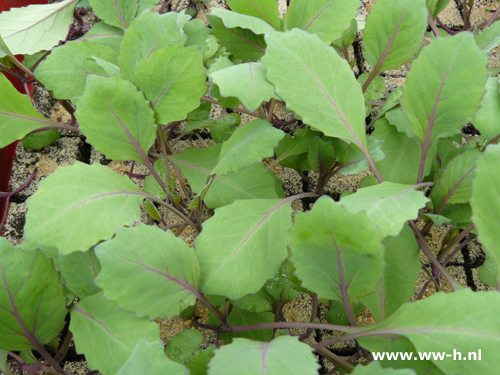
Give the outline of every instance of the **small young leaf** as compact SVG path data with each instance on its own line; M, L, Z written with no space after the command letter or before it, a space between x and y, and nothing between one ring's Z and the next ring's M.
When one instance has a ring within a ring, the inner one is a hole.
M0 350L0 371L1 371L6 375L12 375L12 373L10 369L9 363L7 362L8 352L7 350Z
M259 18L266 22L275 28L280 28L280 21L277 2L273 0L228 0L227 4L233 12L236 12L242 14Z
M372 81L364 93L365 100L372 101L377 100L386 96L385 81L381 76L376 76ZM362 74L358 77L358 81L362 86L371 74L367 72Z
M451 224L452 222L452 220L441 215L438 215L426 213L426 214L421 215L425 218L425 217L431 220L433 220L432 221L436 227L447 224Z
M228 321L232 326L256 324L270 323L274 322L275 316L272 312L261 312L257 313L235 307L233 307L229 316ZM224 339L226 343L232 342L233 338L244 338L266 342L271 341L272 329L263 329L261 330L252 330L244 332L220 334L220 338ZM210 314L210 324L220 324L213 314Z
M133 19L130 24L130 28L125 31L123 39L120 45L120 54L118 61L123 79L130 79L132 72L136 71L137 67L142 59L150 57L152 52L160 49L168 45L173 46L183 46L187 40L187 36L180 30L177 24L180 14L173 12L163 14L153 13L148 11Z
M351 22L349 29L348 29L343 32L341 37L333 42L332 45L338 48L346 48L353 43L356 38L358 28L358 24L355 18Z
M130 25L131 20L137 14L138 6L137 0L89 0L90 3L97 17L104 21L108 24L122 29L127 29Z
M87 80L87 88L77 102L78 108L75 114L80 124L80 129L85 135L88 141L94 145L97 150L114 160L134 160L142 163L154 141L156 133L156 126L154 122L154 114L144 96L131 82L127 81L116 75L109 77L102 77L95 75L90 75Z
M28 150L39 150L43 148L52 144L61 137L60 133L55 129L51 129L36 133L28 134L24 137L23 142L23 147Z
M356 10L361 6L358 0L317 0L313 1L307 0L293 0L290 4L287 12L284 17L284 25L286 30L291 30L294 28L299 28L309 33L318 35L321 40L328 45L337 39L341 37L343 31L349 28L351 20L356 17Z
M76 252L66 255L59 254L58 260L59 262L59 271L66 281L67 287L80 298L98 293L102 290L94 284L94 279L101 270L101 264L96 256L93 247L91 249L85 252Z
M199 120L190 120L186 126L184 133L188 133L195 130L198 130L206 128L212 128L216 121L212 119L208 118L209 119Z
M85 297L71 307L71 317L70 330L73 334L77 353L84 354L90 368L99 370L102 375L115 375L126 362L139 342L145 338L149 341L158 340L159 328L157 324L146 319L139 319L133 314L119 309L118 305L114 302L105 300L102 292L91 296Z
M299 374L304 375L315 375L320 367L309 345L298 341L297 337L287 336L279 336L269 343L265 343L241 338L235 338L231 344L226 345L215 351L215 357L210 361L208 375L218 375L228 373L237 374L243 367L246 374L279 375ZM239 358L239 361L234 361L235 358Z
M106 73L106 75L110 76L114 75L118 75L120 74L120 70L118 66L119 65L114 64L95 56L92 56L87 58L88 60L92 60L96 62L99 66L103 68Z
M69 42L63 46L54 49L48 57L40 64L36 70L36 77L43 82L47 89L53 91L54 96L63 99L75 99L80 96L85 89L88 74L95 74L101 76L109 76L104 69L93 60L86 59L90 56L96 56L115 65L118 54L116 51L106 45L93 44L88 41L81 42Z
M473 123L474 127L481 132L481 134L487 139L491 139L500 134L500 127L497 121L500 116L500 100L499 77L489 77L486 83L486 93L481 102L481 106L474 116ZM500 22L494 24L500 25Z
M495 260L489 255L487 255L483 265L478 268L478 276L481 281L485 284L496 288L498 286L497 277L497 268Z
M208 52L208 47L206 41L210 33L210 28L206 27L203 21L198 19L194 19L185 24L183 30L188 38L185 44L186 47L191 46L200 46L202 53Z
M50 50L66 37L69 25L73 22L73 13L78 0L66 0L58 3L42 5L31 5L27 7L14 7L9 11L5 11L0 14L0 33L5 43L13 54L33 54L43 50Z
M15 248L4 238L0 236L0 289L0 346L0 350L20 350L33 349L37 345L48 343L60 332L65 323L64 319L67 313L66 306L66 299L63 295L63 288L59 280L59 275L53 268L52 261L48 259L39 251L26 252Z
M319 298L333 299L339 302L345 307L357 302L359 298L371 293L379 280L384 266L383 257L383 248L378 239L377 232L368 219L365 213L352 214L337 204L330 197L324 196L317 200L312 210L305 213L297 212L295 216L295 222L290 232L291 261L296 269L295 274L302 282L302 286L317 293Z
M297 129L294 133L293 139L289 134L285 134L285 136L279 143L275 150L276 156L277 156L276 163L281 163L286 162L286 160L294 156L302 154L306 154L309 148L316 137L321 136L321 133L312 131L307 128L302 129Z
M262 63L251 63L241 64L219 70L213 73L209 73L209 76L212 80L219 88L220 94L224 97L236 97L251 111L255 111L261 105L263 101L269 101L271 98L280 99L275 93L275 86L266 79L266 75L267 71L265 67Z
M326 315L325 318L329 323L337 325L349 325L349 319L345 310L342 304L336 301L331 301L331 306ZM361 311L364 305L360 303L355 303L353 306L353 313L357 316Z
M171 360L179 363L183 363L189 361L190 357L198 350L199 346L203 340L203 335L200 331L193 329L186 329L174 335L169 341L165 349L165 353Z
M402 96L402 88L398 87L388 95L382 107L380 108L379 112L375 115L370 124L370 126L374 126L372 125L377 121L385 114L392 109L398 105L399 105L399 101ZM407 129L410 129L409 125Z
M166 198L166 193L161 187L158 182L153 175L150 175L145 177L144 184L144 191L159 198L163 200ZM166 170L165 166L165 162L163 158L159 158L154 164L154 168L157 173L168 188L169 185L172 192L175 182L173 175L170 174L170 170ZM167 180L167 171L169 177Z
M211 8L211 14L220 18L226 28L231 29L238 27L243 29L247 29L258 35L272 32L276 31L272 26L259 18L231 11L221 8Z
M268 279L274 277L279 266L287 256L288 230L291 225L291 207L288 200L275 200L254 199L249 206L245 200L239 200L230 205L218 209L213 217L204 223L204 229L195 241L196 251L200 261L201 275L201 288L204 293L224 295L232 299L238 299L249 293L255 293L259 291Z
M61 254L69 254L75 251L85 251L100 241L111 238L115 233L117 227L124 225L131 225L140 219L140 205L146 194L140 189L127 177L118 175L109 168L96 163L89 165L76 161L74 165L65 167L60 167L40 183L38 192L27 200L28 212L26 219L25 234L27 240L48 245L56 246Z
M199 107L187 114L187 119L192 120L197 120L197 121L206 119L209 117L211 110L212 105L210 102L206 101L202 101Z
M427 0L427 7L431 16L431 17L434 21L441 11L445 9L450 2L450 0Z
M136 72L132 73L132 80L150 101L155 113L155 118L158 123L165 124L174 121L184 120L187 114L200 106L200 98L207 92L205 68L203 66L201 51L193 46L188 48L172 46L167 46L161 49L153 51L149 58L141 60Z
M500 23L495 22L490 26L484 29L474 38L477 44L484 53L488 53L500 44Z
M309 165L314 172L318 173L322 173L329 168L335 163L336 159L336 155L335 148L328 142L323 141L317 136L312 143L308 151L308 161Z
M265 120L255 120L237 129L233 134L222 146L218 163L210 173L221 175L236 171L239 169L247 167L258 162L267 157L273 156L273 150L284 136L284 132L273 127Z
M92 26L92 27L88 32L78 39L73 42L77 43L87 41L94 44L102 45L106 45L111 48L117 52L121 51L120 50L120 45L123 39L124 32L122 29L107 25L104 21L100 21Z
M152 320L162 317L172 318L180 314L186 306L194 305L196 298L193 293L199 289L199 266L194 250L188 247L182 239L175 237L171 231L164 232L157 227L139 224L132 228L118 228L115 238L100 244L96 248L96 254L100 261L102 269L96 279L96 284L102 288L107 299L117 302L121 308L133 312L139 317L147 317Z
M351 143L345 150L340 160L342 167L339 171L340 174L345 175L356 174L369 168L368 162L362 152L358 147ZM368 145L368 149L374 161L384 160L385 156L382 150L383 142L373 137L369 137L367 141Z
M257 61L265 54L266 44L262 35L256 35L250 30L243 29L238 27L231 29L225 27L221 19L215 16L209 15L207 17L212 28L211 35L214 35L220 43L222 45L235 57L245 62Z
M481 158L477 159L476 176L472 184L472 193L471 204L473 212L472 220L476 227L478 232L478 238L486 253L495 261L497 268L500 268L500 249L498 245L500 240L500 233L499 229L500 223L500 196L497 191L500 191L500 177L496 171L500 162L500 145L489 145ZM497 275L497 285L500 284L500 272Z
M189 375L189 371L184 366L169 359L165 354L163 344L161 340L150 342L144 337L142 340L137 342L129 357L117 373L115 375L128 375L132 374L153 375L163 374L182 375Z
M339 204L347 208L352 214L361 211L366 212L371 223L379 229L379 235L381 240L388 236L395 236L399 234L404 224L407 220L416 219L418 215L418 210L423 207L429 200L422 191L415 190L420 185L406 185L389 182L384 182L378 185L360 189L354 194L342 199Z
M377 74L386 70L397 69L402 65L410 61L419 48L423 40L427 24L427 10L424 1L402 0L395 2L391 0L379 0L374 4L368 17L363 35L364 56Z
M186 367L190 370L190 375L207 375L208 365L211 359L213 358L216 347L213 345L203 350L199 350L191 357L187 363L185 363Z

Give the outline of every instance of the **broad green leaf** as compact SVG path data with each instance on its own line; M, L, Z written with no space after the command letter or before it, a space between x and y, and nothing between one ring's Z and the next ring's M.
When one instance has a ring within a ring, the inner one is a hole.
M278 5L276 1L272 0L228 0L227 4L231 9L233 11L242 14L259 18L266 22L270 25L276 28L280 28L280 20L279 16Z
M199 346L203 340L203 334L199 331L195 329L186 329L174 335L168 342L165 350L165 354L172 360L179 363L187 362L190 358L199 348Z
M92 28L85 34L73 42L77 43L85 40L93 44L106 45L114 50L119 53L120 49L120 45L123 38L124 32L122 29L107 25L104 21L100 21L92 26Z
M285 33L273 33L266 36L268 47L265 55L262 60L268 71L267 77L276 87L277 94L286 101L288 108L294 111L302 117L304 122L328 136L340 138L353 143L361 149L367 149L364 115L364 100L360 85L357 82L347 62L340 57L333 49L325 45L317 36L309 34L301 30L295 29Z
M103 68L94 60L86 59L90 56L96 56L115 65L118 54L116 51L106 45L93 44L88 41L80 42L69 42L63 46L54 49L48 57L40 64L36 70L36 77L42 82L48 90L52 91L57 98L64 99L75 99L80 96L85 89L88 75L93 74L101 76L109 76Z
M94 284L94 279L101 270L101 264L96 256L93 248L85 252L78 251L67 255L59 254L58 260L59 262L59 271L66 281L67 287L80 298L98 293L102 290Z
M232 299L238 299L247 294L258 292L267 280L275 276L278 268L287 255L287 245L289 241L288 230L291 225L291 208L289 200L273 200L255 199L251 201L245 200L239 200L230 205L217 209L214 217L204 222L204 229L195 241L196 251L200 262L201 274L201 289L204 293L224 295Z
M158 50L168 45L175 46L183 46L187 40L187 36L181 31L177 25L179 14L174 12L170 12L162 15L147 11L131 21L130 26L125 32L123 39L120 45L120 54L118 61L123 79L130 79L132 72L134 72L142 59L149 58L154 50Z
M405 225L399 235L395 237L386 237L382 242L385 247L384 259L386 264L379 282L375 288L375 292L362 298L361 302L370 309L376 320L380 322L392 314L400 307L409 301L415 295L414 286L422 266L419 260L420 255L420 251L414 235L409 226Z
M436 213L439 214L446 204L452 204L467 203L471 197L472 191L472 184L475 177L476 160L481 154L479 150L471 150L458 155L448 163L437 186L434 186L433 190L440 194L437 197L433 194L432 198Z
M385 159L376 162L377 168L384 179L391 182L406 184L411 184L417 181L419 162L421 154L421 146L419 141L414 138L408 138L406 134L398 131L395 126L390 125L386 119L382 118L375 123L375 130L372 135L383 141L382 150L385 155ZM429 159L434 159L436 156L429 153ZM426 165L430 168L429 161ZM424 176L428 174L424 173Z
M206 205L211 208L217 208L231 204L234 200L239 199L278 198L275 180L271 172L266 171L262 163L255 164L241 169L236 172L223 175L216 175L204 199ZM191 187L195 193L200 194L202 190L205 186L210 175L211 170L217 165L218 158L220 153L221 145L216 145L207 148L201 149L190 148L183 153L169 156L169 160L179 167L188 180Z
M0 73L0 149L15 141L23 138L31 131L49 126L55 126L58 124L48 120L35 110L30 100L26 95L20 94L4 75Z
M349 28L351 20L356 17L356 11L361 5L359 0L292 0L284 17L284 25L286 30L291 30L295 28L304 30L311 34L315 34L324 42L328 45L337 39L341 37L343 31Z
M39 150L44 147L49 146L61 137L60 133L55 129L51 129L40 132L26 135L23 140L23 147L27 150Z
M206 27L203 21L197 19L193 19L185 25L183 30L185 34L186 34L188 38L185 44L186 47L191 46L200 46L202 53L208 52L208 47L206 41L207 38L210 34L210 28Z
M237 97L250 111L254 111L260 106L263 101L269 101L271 98L280 99L275 93L275 87L266 78L267 69L262 63L255 63L251 62L237 65L217 71L208 75L219 88L220 94L224 97Z
M53 268L52 261L48 259L39 251L26 252L15 248L4 238L0 236L0 322L0 349L14 351L32 349L49 342L61 331L65 324L66 308L66 299L63 295L63 288L59 280L59 275Z
M382 368L378 361L374 361L365 366L360 364L356 366L353 372L350 373L353 375L387 375L385 374L394 375L416 375L415 371L412 369L404 369L396 370L388 368Z
M213 140L217 143L222 143L227 141L232 135L236 130L236 126L232 124L225 121L225 118L219 118L213 125L210 132Z
M484 53L488 53L499 45L500 45L500 23L494 22L492 25L482 30L475 38L477 44Z
M423 0L401 0L397 1L389 0L379 0L374 4L371 12L367 19L363 37L364 56L377 74L386 70L397 69L402 65L410 61L420 47L423 40L427 25L427 9Z
M319 366L310 346L299 341L297 337L287 336L280 336L268 343L260 342L242 338L235 338L231 344L223 346L214 352L215 356L209 363L208 375L218 375L228 373L247 375L253 374L270 375L314 375L318 373ZM240 359L237 361L233 360L236 358Z
M351 143L344 152L340 159L342 167L339 171L340 174L345 175L356 174L369 168L368 162L362 152L358 147ZM369 137L367 141L369 151L374 161L379 161L384 159L385 157L384 153L382 149L383 145L383 141L379 140L374 137Z
M489 145L483 156L477 160L476 175L472 185L472 194L471 203L473 215L472 220L476 227L478 232L478 238L485 251L495 262L498 269L500 266L500 196L498 192L500 189L500 177L496 171L500 162L500 145ZM497 273L497 285L500 285L500 277Z
M405 222L417 218L419 209L423 207L429 200L422 191L416 191L421 185L407 185L389 182L383 182L381 184L360 189L354 194L344 198L338 203L347 208L349 212L354 213L365 210L372 225L378 227L380 239L390 236L395 236L399 234Z
M496 350L500 350L500 324L498 320L498 312L500 308L500 294L482 291L474 292L468 288L448 294L440 292L422 300L406 304L383 322L364 328L365 335L385 337L391 341L396 335L408 338L415 347L417 352L440 352L445 354L444 359L431 358L435 365L446 374L495 374L497 370ZM369 340L365 343L363 338L358 338L360 344L370 350ZM453 360L454 351L458 352L462 360ZM479 350L481 350L481 361L477 356ZM476 355L475 361L474 356L468 357L473 351ZM451 308L461 306L467 308Z
M203 350L199 350L190 358L189 362L185 363L186 367L190 370L190 375L207 375L208 365L209 361L213 358L216 347L213 345Z
M328 142L322 140L317 136L312 143L308 151L308 161L309 165L314 172L322 174L326 170L331 167L335 163L336 159L336 151L334 147Z
M73 22L73 14L75 6L78 0L66 0L59 3L43 5L31 5L27 7L11 8L11 11L5 11L0 14L0 34L3 40L13 54L26 54L30 55L43 50L50 50L67 37L69 25Z
M174 121L184 120L187 114L200 105L200 98L207 92L205 68L203 66L201 51L193 46L188 48L172 46L167 46L161 49L153 51L149 58L142 60L136 70L132 75L132 80L150 101L155 113L155 118L158 123L165 124Z
M219 157L218 163L209 174L216 174L221 175L236 171L261 161L264 158L273 156L273 150L284 136L284 132L273 127L270 123L265 120L255 120L237 129L229 139L229 140L223 143Z
M156 126L154 122L154 114L148 102L132 83L116 75L109 77L102 77L95 75L90 75L87 80L87 88L77 102L78 109L75 114L80 125L80 131L86 136L89 143L109 158L115 160L133 160L139 162L144 162L149 149L153 144L156 134Z
M384 267L383 254L383 248L378 238L376 229L370 223L365 213L350 213L344 208L335 203L330 197L324 196L317 200L312 210L305 213L297 212L295 216L295 222L290 232L291 261L296 269L295 274L302 282L302 286L317 293L319 298L333 299L339 302L345 307L357 302L359 298L371 293L380 279Z
M487 56L479 51L471 33L461 33L454 36L443 38L435 38L430 45L424 48L417 59L413 62L411 70L408 74L401 101L401 107L413 130L423 145L423 152L426 153L429 147L439 138L443 138L460 133L461 128L472 121L472 117L479 107L481 99L484 95L487 76L485 69L487 61Z
M431 16L433 20L438 16L440 12L446 8L446 7L450 2L450 0L427 0L427 7Z
M208 15L207 18L209 21L212 28L211 35L214 35L220 43L222 45L235 57L245 62L257 61L265 54L266 44L262 35L256 35L250 30L243 29L238 27L230 29L225 27L221 19L212 15Z
M90 3L97 17L104 21L108 24L122 29L127 29L130 25L131 20L137 14L138 6L138 0L89 0Z
M233 98L231 97L227 98L223 98L220 93L219 87L215 84L214 84L210 78L210 90L212 95L217 98L222 107L227 108L232 108L238 106L240 102L237 98ZM214 62L210 66L208 73L209 76L219 70L234 66L234 64L230 61L228 57L224 56L219 56L221 57L216 58Z
M69 254L75 251L85 251L100 241L109 239L114 235L117 227L124 225L131 225L140 219L140 203L148 195L143 192L127 177L119 175L107 167L98 164L88 165L77 161L71 166L57 168L55 172L39 183L38 192L27 200L27 204L29 211L26 218L25 239L46 245L56 246L61 254Z
M474 127L477 128L486 139L491 139L500 134L500 127L498 121L500 117L500 93L498 77L489 77L486 83L486 93L481 102L481 106L474 116L473 123ZM494 24L500 25L500 22Z
M275 317L274 313L268 312L252 312L235 307L233 307L229 316L228 321L232 326L257 324L270 323L275 322ZM221 334L218 336L227 343L232 342L233 338L240 337L265 342L271 341L272 329L265 329L261 330L252 330L244 332ZM210 317L210 324L218 325L220 323L211 312Z
M92 369L99 370L102 375L113 375L117 373L131 355L136 345L145 337L148 341L158 341L159 329L157 324L146 319L139 319L133 314L119 309L118 305L114 302L105 300L102 292L91 296L85 297L71 307L71 317L70 330L73 334L77 353L85 355L88 365Z
M261 19L251 16L234 12L221 8L211 8L211 14L220 18L226 28L231 29L238 27L244 29L251 30L255 34L259 35L276 31L272 26Z
M189 371L184 366L169 359L165 354L163 344L161 340L150 342L144 337L142 340L137 342L129 357L117 373L117 375L129 375L133 374L152 375L166 374L173 375L189 375Z
M102 269L96 280L96 284L102 288L107 299L117 302L121 308L133 312L139 317L147 317L152 320L162 317L172 318L178 315L188 306L194 305L196 298L194 294L199 288L199 266L194 250L188 247L184 241L176 236L170 231L164 232L157 227L139 224L132 228L118 228L116 236L112 239L101 244L96 247L96 254L100 261Z

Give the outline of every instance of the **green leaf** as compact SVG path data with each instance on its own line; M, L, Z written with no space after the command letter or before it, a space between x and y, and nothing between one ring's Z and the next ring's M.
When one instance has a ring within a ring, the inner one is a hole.
M0 34L0 58L2 58L8 55L10 56L14 55L12 53L7 46L3 40L3 39Z
M260 106L263 101L269 101L271 98L280 99L275 93L275 87L266 78L267 69L262 63L251 63L237 65L216 71L215 73L209 73L209 76L219 88L220 94L224 97L237 97L250 111L254 111Z
M214 217L204 222L204 229L196 240L195 244L201 270L201 288L204 293L224 295L232 299L238 299L247 294L258 292L267 280L275 276L278 268L287 255L287 246L289 239L287 232L291 225L291 208L289 200L275 200L253 199L249 205L247 200L239 200L230 205L217 209Z
M150 341L158 340L159 328L157 324L146 319L139 319L133 314L119 309L116 303L104 299L102 292L91 296L85 297L71 307L71 317L70 330L73 334L77 353L84 354L90 368L99 370L102 375L112 375L117 373L131 355L137 344L144 338Z
M386 237L382 242L386 249L384 255L386 266L383 271L381 279L375 288L375 292L362 298L361 302L370 309L376 320L380 322L393 314L396 310L409 301L415 295L414 286L422 266L419 260L420 255L420 251L414 235L409 226L405 225L399 235L395 237Z
M341 59L335 50L325 45L318 37L294 28L291 32L281 33L273 33L266 36L268 47L265 55L262 60L268 71L267 77L276 87L277 94L286 101L287 107L300 115L304 122L328 136L340 138L353 143L361 149L367 149L364 115L364 100L361 88L357 82L347 62Z
M427 214L423 214L422 216L426 217L432 221L436 227L440 227L439 226L452 223L452 220L441 215L438 215L426 213Z
M333 42L332 45L338 48L342 48L346 49L347 47L353 43L356 38L358 27L358 23L356 19L351 20L351 21L349 29L345 30L342 34L341 37Z
M153 167L161 179L168 188L169 185L172 191L175 183L174 177L170 173L170 169L167 170L165 167L165 163L164 158L158 158L155 163ZM150 175L145 177L144 184L144 191L163 200L166 198L166 194L153 175ZM169 177L167 182L167 171Z
M87 59L95 61L100 67L102 67L108 76L116 75L120 74L120 70L118 66L118 65L109 62L99 58L100 57L92 56L87 58Z
M69 254L75 251L85 251L100 241L109 239L114 235L117 227L124 225L131 225L140 219L140 203L148 195L143 192L127 177L119 175L107 167L98 164L88 165L76 161L74 165L65 167L58 167L56 171L40 182L38 192L27 200L27 204L29 211L26 218L25 235L27 240L48 245L56 246L61 254Z
M372 292L374 287L379 280L384 266L383 255L383 248L379 241L376 230L370 223L365 213L352 214L337 204L330 197L324 196L317 200L312 210L305 213L297 212L295 216L295 222L290 232L291 261L296 269L295 274L302 282L302 286L317 293L319 298L332 299L341 303L345 307L354 304L362 297Z
M190 359L185 365L190 371L190 375L206 375L207 373L208 365L209 361L213 358L216 347L212 345L207 348L203 350L198 350Z
M318 173L322 173L329 168L335 163L336 159L336 151L330 142L326 142L322 140L317 136L312 143L308 151L308 161L309 165L314 172Z
M187 119L192 120L203 120L208 118L210 114L212 105L210 102L206 101L202 101L199 107L187 114Z
M142 59L150 57L153 51L158 50L168 45L173 46L183 46L187 40L187 36L180 30L177 24L179 17L179 13L171 12L162 15L147 11L131 21L130 26L125 32L122 43L120 45L120 54L118 61L123 79L130 79L132 74L136 70Z
M250 30L255 34L259 35L276 31L272 26L259 18L231 11L221 8L211 8L211 15L219 17L222 21L225 27L229 29L232 29L237 27Z
M24 55L24 60L22 61L23 65L29 69L33 69L32 68L37 61L44 57L47 52L48 51L43 51L30 55ZM1 47L0 48L0 56L1 54ZM0 44L1 45L1 41Z
M495 260L491 256L487 254L483 265L478 268L478 276L481 281L485 284L496 288L498 286L497 279L497 268Z
M204 199L206 205L211 208L217 208L231 204L234 200L239 199L278 198L279 196L275 190L276 186L275 180L271 172L266 171L262 163L255 164L241 169L236 172L223 175L216 175ZM221 146L217 145L202 149L190 148L181 154L169 156L169 160L179 167L188 180L191 187L195 193L200 194L202 190L205 186L210 175L211 170L217 165L217 161L220 153Z
M218 143L222 143L227 141L232 135L236 131L236 127L232 124L226 122L224 118L220 118L216 121L215 121L211 129L211 135L214 142Z
M331 306L326 315L325 318L329 323L337 325L349 325L349 319L345 310L342 304L336 301L331 301ZM355 303L353 306L353 312L356 317L361 311L364 305L360 303Z
M210 361L208 375L218 375L228 373L241 373L241 368L245 369L245 374L280 375L290 374L315 375L320 367L315 357L312 352L312 348L308 345L299 341L296 337L288 336L279 336L269 343L265 343L242 338L238 338L234 339L232 344L226 345L215 351L215 357ZM235 361L234 358L239 358L239 361Z
M494 22L493 24L479 32L475 38L477 44L484 53L488 53L499 45L500 45L500 23Z
M223 98L220 93L219 87L210 80L211 87L210 90L213 96L217 98L222 107L227 108L231 108L239 106L240 101L236 98L228 97L230 98ZM208 71L209 76L219 70L234 66L234 64L225 56L221 56L216 58L214 63L212 63Z
M311 34L315 34L324 42L328 45L337 39L341 37L343 31L347 30L350 26L350 21L356 17L356 11L360 6L360 2L356 0L292 0L284 17L284 26L287 31L296 28L304 30Z
M157 221L161 221L162 218L158 210L151 201L150 199L146 199L144 205L145 203L145 208L147 212L153 219Z
M484 87L487 79L485 68L487 61L487 56L480 52L474 41L471 33L461 33L454 36L443 38L435 38L430 45L424 48L417 59L413 62L411 70L408 74L401 101L401 107L413 130L423 145L423 152L427 152L427 148L439 138L443 138L460 133L461 128L472 121L472 117L478 108L485 91Z
M107 299L117 302L125 310L134 312L138 317L147 317L152 320L162 317L172 318L178 315L188 306L194 305L196 298L194 294L199 288L199 266L194 250L188 247L182 239L178 238L170 231L164 232L157 227L140 224L132 228L118 228L114 238L101 244L96 247L96 254L101 263L102 269L96 280L96 284L102 288Z
M423 1L403 0L395 2L390 0L379 0L374 4L371 12L367 19L363 37L364 56L377 74L387 70L397 69L402 65L410 61L420 47L423 40L427 25L427 9Z
M274 322L275 318L274 314L270 312L260 312L258 313L249 311L235 307L233 307L229 316L228 321L232 326L257 324L270 323ZM239 337L266 342L271 341L272 329L264 329L260 330L253 330L235 333L219 334L219 337L227 343L232 342L233 338ZM210 317L210 324L219 325L220 323L211 312Z
M169 359L165 354L162 341L158 340L150 342L144 337L142 340L137 342L129 357L120 369L116 374L121 375L139 374L148 375L166 374L177 375L189 375L189 371L184 366Z
M500 93L498 77L489 77L486 83L486 93L481 102L481 106L474 116L473 123L474 127L481 132L481 135L488 139L491 139L500 134L500 127L496 121L500 116Z
M402 87L397 87L396 89L389 94L384 103L377 114L375 115L370 124L370 126L373 126L373 124L389 111L395 107L399 105L399 101L402 96ZM413 137L415 137L415 136L411 131L410 127L408 124L408 128ZM404 119L404 114L403 117Z
M341 158L340 162L342 167L338 172L343 175L356 174L360 172L369 168L368 162L362 152L358 147L353 144L349 144L347 148L344 152ZM382 151L383 141L379 140L374 137L368 137L368 149L374 161L380 161L386 157Z
M385 83L384 79L380 76L375 76L368 87L364 93L365 100L372 101L377 100L385 97L386 95ZM371 74L367 72L362 74L358 77L358 81L362 86Z
M212 28L211 35L214 35L220 43L222 45L235 57L242 60L244 62L257 61L265 54L266 44L262 35L256 35L250 30L243 29L238 27L230 29L225 27L221 19L211 15L207 16Z
M206 71L203 65L201 51L196 47L185 47L167 46L159 50L153 51L149 58L142 60L136 70L132 75L132 80L150 101L155 113L155 120L163 125L173 121L185 120L187 114L200 106L200 98L207 92L206 82Z
M174 335L169 341L166 346L165 353L171 360L176 362L181 363L187 362L194 353L198 351L200 345L203 340L203 335L200 331L193 329L186 329Z
M275 28L279 29L280 25L280 21L277 2L272 0L228 0L227 4L231 9L234 13L235 12L242 14L259 18L266 22Z
M156 126L154 122L154 114L144 96L131 82L127 81L116 75L109 77L102 77L94 75L90 75L87 80L87 88L77 102L78 108L75 114L80 124L80 129L90 143L99 151L103 153L109 158L115 160L132 160L143 163L149 149L154 142L156 134ZM115 95L119 92L123 95Z
M138 6L137 0L89 0L90 3L97 17L104 21L108 24L122 29L127 29L130 25L132 19L137 14Z
M302 129L297 129L293 134L293 139L289 134L285 134L285 136L279 143L275 150L277 158L275 163L281 163L294 156L306 153L316 137L321 136L321 133L312 131L307 128Z
M206 128L212 128L216 121L212 119L205 119L203 120L190 120L186 126L184 133L188 133L195 130L198 130Z
M94 44L102 45L106 45L111 48L117 52L121 51L120 50L120 45L123 39L124 32L122 29L107 25L104 21L100 21L92 26L92 27L86 34L74 41L76 43L87 41Z
M271 303L272 302L272 298L263 287L258 293L254 294L248 294L241 298L240 299L231 301L232 305L237 308L251 312L260 313L265 311L269 312L273 311L273 307Z
M216 174L221 175L236 171L256 163L267 157L273 156L273 150L284 136L284 132L273 127L270 123L265 120L255 120L237 129L229 139L229 140L223 143L218 163L209 174Z
M0 350L0 371L1 371L6 375L12 375L12 372L10 371L10 367L7 361L8 351L6 350Z
M109 76L103 68L98 65L96 61L87 59L90 56L96 56L115 65L118 54L116 51L106 45L93 44L88 41L80 42L69 42L63 46L54 49L48 57L40 64L36 70L36 77L42 82L48 90L52 91L57 98L64 99L75 99L80 96L85 89L88 74L95 74L101 76Z
M44 147L48 146L52 144L61 137L59 132L55 129L50 129L45 131L40 132L26 135L23 140L23 147L28 150L28 149L35 150L39 150Z
M102 290L94 284L94 279L101 270L101 264L96 256L93 248L85 252L78 251L67 255L59 254L58 260L59 262L59 271L66 281L67 287L80 298L98 293Z
M472 220L476 227L478 232L478 238L486 253L495 261L497 268L500 266L500 249L498 245L500 240L500 231L498 230L500 225L500 196L498 192L500 189L500 176L495 172L500 162L500 145L489 145L481 158L477 159L476 176L472 185L472 194L471 203L473 215ZM500 277L497 273L497 285L500 284Z
M410 138L404 133L398 131L395 126L390 125L386 119L382 118L375 123L375 130L372 135L383 141L382 150L385 155L385 159L376 161L377 168L384 179L391 182L406 184L411 184L417 181L420 156L421 156L421 146L419 141L414 138ZM426 164L428 171L424 171L424 177L430 172L431 161L436 157L429 152L428 161Z
M78 0L66 0L59 3L43 5L32 5L25 7L13 8L9 11L5 11L0 14L0 33L5 43L13 54L26 54L30 55L43 50L50 50L66 37L69 25L73 22L73 14L75 6Z
M3 74L0 74L0 149L15 141L23 138L31 131L57 124L46 119L34 109L28 96L19 93Z
M66 309L66 299L63 295L63 288L59 281L59 275L53 268L52 261L48 259L39 251L26 252L15 248L4 238L0 236L0 322L0 349L13 351L31 349L49 342L61 331L65 323Z
M431 16L434 21L437 16L438 16L441 11L445 9L450 2L450 0L427 0L427 7Z
M389 368L382 368L379 362L375 361L365 366L360 364L356 366L354 371L350 373L353 375L384 375L388 374L395 375L416 375L415 371L412 369L404 369L396 370Z
M417 218L419 209L423 207L429 200L422 191L416 191L421 185L407 185L389 182L384 182L378 185L360 189L354 194L343 198L339 203L353 213L365 210L372 225L378 227L380 239L390 236L395 236L399 234L405 222Z
M498 312L500 308L500 294L488 292L474 292L468 288L448 294L440 292L422 300L406 304L383 322L363 328L365 335L385 337L392 341L396 335L408 338L415 347L417 352L439 352L451 355L443 359L431 358L435 365L446 374L470 374L474 373L493 374L497 371L496 348L500 349L500 325L498 321ZM482 350L482 360L472 360L475 356L467 358L468 353L473 352L477 354L478 350ZM370 341L358 338L361 345L369 349L371 348ZM455 351L461 354L461 360L454 360L453 355ZM467 308L454 308L450 310L452 306L467 306ZM464 356L469 360L463 360Z
M188 37L188 38L185 44L186 47L191 46L200 46L202 53L206 53L209 49L207 45L206 40L210 34L210 28L206 27L203 21L198 19L194 19L185 24L183 31Z

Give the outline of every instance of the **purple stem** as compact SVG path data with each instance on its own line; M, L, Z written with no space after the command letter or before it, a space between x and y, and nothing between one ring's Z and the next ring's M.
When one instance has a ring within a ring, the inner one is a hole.
M0 192L0 198L9 198L19 192L25 189L31 182L35 177L37 172L36 168L35 170L26 182L18 188L11 192L5 193L4 192Z

